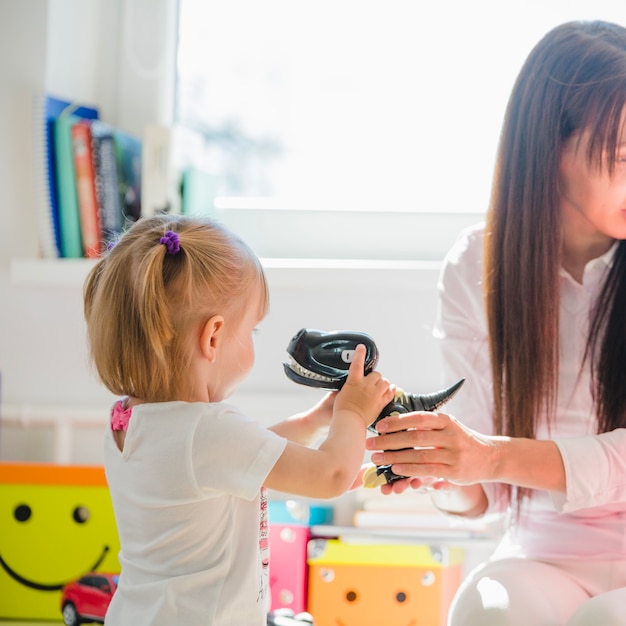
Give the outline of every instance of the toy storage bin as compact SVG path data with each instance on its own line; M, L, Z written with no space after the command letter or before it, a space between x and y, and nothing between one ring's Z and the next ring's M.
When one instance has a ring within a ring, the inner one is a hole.
M0 463L0 619L61 620L60 598L62 585L70 582L93 570L112 572L120 572L118 557L120 546L109 492L103 468L99 466L68 466L52 464Z
M312 540L309 544L309 578L308 611L312 614L316 626L335 626L339 624L366 626L379 626L383 624L422 626L445 626L450 602L460 583L463 552L461 548L412 544L386 544L382 543L362 544L345 543L338 539Z

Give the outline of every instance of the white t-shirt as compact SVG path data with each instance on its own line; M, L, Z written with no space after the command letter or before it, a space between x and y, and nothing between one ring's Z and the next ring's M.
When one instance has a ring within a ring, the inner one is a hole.
M545 421L538 426L536 439L553 439L559 447L565 466L567 491L565 495L536 490L530 502L522 511L520 519L509 531L501 553L548 559L588 558L605 559L626 559L626 429L620 429L597 435L588 363L581 370L591 312L614 253L614 246L608 253L586 264L582 284L577 282L563 269L560 274L560 364L556 419L549 431ZM494 435L492 385L483 290L483 227L478 225L463 232L444 260L439 285L439 304L434 333L441 343L444 368L444 385L466 376L465 384L443 410L478 432ZM502 484L490 483L484 485L491 511L504 511L508 504Z
M225 404L166 402L134 406L126 435L123 452L119 451L109 427L105 435L104 460L121 545L120 562L122 569L119 585L106 616L107 626L174 626L260 626L266 624L269 598L268 579L268 535L267 504L262 484L286 446L287 441Z

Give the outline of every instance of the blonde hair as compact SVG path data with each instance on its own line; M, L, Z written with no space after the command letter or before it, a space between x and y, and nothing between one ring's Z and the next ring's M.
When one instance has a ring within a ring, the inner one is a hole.
M266 279L259 260L247 245L221 225L212 220L187 216L161 216L139 219L89 273L84 288L84 311L87 327L90 355L100 380L113 394L133 396L151 402L174 400L191 391L188 371L193 343L207 320L218 313L237 321L243 313L252 290L256 287L262 290L260 317L265 316L269 301ZM160 241L167 231L178 233L181 251L171 255Z

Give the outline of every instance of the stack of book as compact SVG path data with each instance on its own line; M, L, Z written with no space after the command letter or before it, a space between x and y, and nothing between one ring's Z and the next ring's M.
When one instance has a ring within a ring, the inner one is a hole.
M110 242L141 215L142 141L132 135L101 120L97 107L78 104L50 96L37 99L34 113L35 117L35 180L42 255L46 257L78 258L85 257L91 258L98 257Z

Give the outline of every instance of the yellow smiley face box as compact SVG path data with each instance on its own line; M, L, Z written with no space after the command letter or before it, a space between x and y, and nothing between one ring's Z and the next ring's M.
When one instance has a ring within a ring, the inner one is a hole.
M333 626L339 624L365 626L392 624L396 626L445 626L449 604L460 583L463 554L462 548L408 544L386 544L344 543L340 540L313 540L309 545L309 582L307 611L313 615L316 626Z
M0 618L61 620L60 598L63 585L91 571L120 572L118 559L119 543L112 506L103 468L98 466L66 466L42 464L0 463Z

